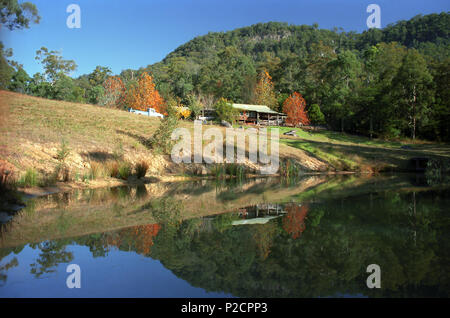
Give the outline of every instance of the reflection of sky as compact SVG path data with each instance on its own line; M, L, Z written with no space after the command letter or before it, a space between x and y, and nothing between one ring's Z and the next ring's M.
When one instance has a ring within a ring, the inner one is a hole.
M40 249L33 249L27 245L18 255L12 253L1 260L0 267L10 262L16 256L18 260L19 265L2 272L7 275L6 283L0 287L0 297L233 297L225 293L207 292L200 288L193 287L183 280L177 277L157 260L139 255L134 252L125 252L112 249L106 257L93 258L89 248L84 246L68 245L65 251L72 252L74 257L71 263L78 264L81 269L81 289L70 289L66 287L66 280L70 273L66 273L67 262L58 265L53 273L43 274L38 280L30 272L30 264L35 263L40 253Z

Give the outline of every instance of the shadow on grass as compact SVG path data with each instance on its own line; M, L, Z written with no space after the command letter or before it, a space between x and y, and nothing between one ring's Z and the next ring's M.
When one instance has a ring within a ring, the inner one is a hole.
M146 138L142 136L128 132L118 129L115 131L119 134L121 134L132 138L139 142L140 144L149 149L151 149L149 142L149 138Z
M86 152L80 155L86 160L89 160L97 162L104 162L106 161L115 159L115 156L112 154L105 151L89 151L91 152Z

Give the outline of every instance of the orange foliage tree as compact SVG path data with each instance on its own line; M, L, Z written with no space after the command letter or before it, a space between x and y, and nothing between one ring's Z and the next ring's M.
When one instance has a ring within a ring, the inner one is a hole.
M136 251L141 254L146 255L150 253L150 250L153 245L153 240L157 235L161 227L159 224L149 224L147 225L135 226L133 235L135 239L136 247Z
M265 69L260 75L257 83L254 90L254 98L253 103L260 105L265 105L273 109L277 109L277 100L275 95L274 86L272 82L272 78Z
M125 87L120 77L116 76L111 76L105 81L103 85L104 89L104 93L100 101L100 104L105 106L112 107L120 108L123 104L124 99L125 95Z
M114 246L120 248L124 244L130 244L133 242L136 252L143 255L147 255L150 254L151 248L154 244L153 239L157 236L159 231L162 227L158 224L150 224L144 225L136 226L121 230L113 235L107 237L106 242L107 247Z
M153 78L147 72L143 72L136 85L130 87L127 93L127 106L136 109L146 111L150 108L154 108L158 112L163 114L166 113L166 109L164 100L156 89L153 82Z
M283 219L282 224L283 222L283 228L287 233L291 235L293 239L297 239L303 232L306 228L305 221L308 211L308 206L304 205L300 206L296 204L291 204L286 207L288 213Z
M305 109L306 105L306 102L302 95L296 92L295 91L292 95L287 98L283 104L283 111L287 116L286 122L295 126L299 124L305 125L309 125L310 123L307 113Z

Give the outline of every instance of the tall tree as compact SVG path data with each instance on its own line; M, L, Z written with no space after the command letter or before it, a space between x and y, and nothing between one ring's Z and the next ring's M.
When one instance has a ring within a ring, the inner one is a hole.
M76 70L77 66L74 60L64 60L61 55L59 51L50 51L45 47L41 47L41 49L36 51L36 60L42 64L44 68L45 74L48 80L53 83L58 79L59 74L68 75L72 71Z
M228 46L218 54L217 58L211 60L200 70L198 78L198 84L203 94L211 94L218 98L222 97L237 102L248 102L251 96L254 83L256 76L256 72L251 59L238 52L235 46Z
M166 113L165 104L163 99L157 91L153 82L153 78L148 73L144 72L138 81L137 85L131 87L127 92L128 98L127 97L128 105L126 106L136 109L144 110L145 112L148 108L152 108L161 113Z
M326 79L326 72L328 63L335 59L337 55L334 48L320 41L317 43L312 43L309 54L301 61L297 62L301 71L296 74L296 78L301 90L308 99L309 102L313 104L318 104L323 110L324 108L329 91L324 84Z
M408 119L408 124L411 130L411 135L412 139L416 139L416 133L419 120L422 124L427 121L429 114L429 105L432 103L433 93L431 86L432 82L432 76L428 70L426 62L423 56L416 49L409 49L404 59L397 75L394 80L396 101L404 112Z
M13 75L15 70L14 69L11 65L10 61L7 58L12 56L12 51L11 49L7 49L5 50L2 42L0 42L0 89L6 89L8 86Z
M272 109L277 110L278 106L277 100L274 89L274 84L272 83L272 79L268 72L265 70L260 73L258 82L255 88L254 99L253 103L260 105L266 105Z
M53 90L52 85L45 80L45 76L39 72L34 74L30 82L29 87L29 91L32 95L45 98L53 98Z
M356 55L350 51L345 51L338 54L337 58L332 60L327 64L326 75L326 81L324 84L328 91L327 102L327 113L340 123L340 127L342 132L344 131L344 122L346 118L352 114L351 103L351 93L358 84L358 77L360 73L360 63Z
M33 3L29 2L18 3L18 0L0 0L0 23L7 27L7 28L11 30L18 29L29 28L29 22L39 23L40 19L37 8Z
M73 102L84 102L83 93L84 93L83 89L76 85L72 78L64 74L60 73L57 78L57 80L53 83L52 88L53 95L51 98L59 100L63 100Z
M399 121L401 121L400 111L396 102L393 93L394 80L402 64L403 59L407 51L407 48L395 42L390 43L381 43L376 46L375 54L372 55L373 59L371 67L373 74L370 78L369 90L360 94L369 100L362 109L361 114L362 118L367 118L367 114L372 114L374 131L386 137L398 137L402 134L399 128ZM369 110L367 107L372 107L375 109Z
M20 67L13 75L11 79L11 81L8 87L9 90L21 93L28 93L28 87L31 80L31 79L23 68Z
M309 211L308 205L303 205L299 206L298 204L293 203L286 206L287 213L285 217L283 217L282 222L283 229L294 239L299 238L305 230L306 228L305 220Z
M450 81L450 58L448 58L434 65L433 66L433 73L435 88L435 101L433 107L433 112L434 128L429 137L432 138L437 136L438 139L446 141L450 141L450 91L448 88Z
M310 121L307 115L306 110L306 102L302 95L296 92L295 91L292 95L287 98L283 104L283 111L287 116L286 122L295 126L299 124L305 125L309 125Z
M103 84L104 92L99 102L102 105L115 108L120 108L123 106L125 94L125 87L120 77L116 76L112 76L107 79Z
M96 67L88 76L89 81L92 87L93 86L103 85L104 81L112 74L111 69L108 67L96 66Z

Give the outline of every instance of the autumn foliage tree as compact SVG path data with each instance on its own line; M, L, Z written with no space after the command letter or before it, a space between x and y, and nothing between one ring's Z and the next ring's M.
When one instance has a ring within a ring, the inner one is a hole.
M294 239L298 239L306 228L305 221L309 210L307 205L302 205L300 206L296 204L291 204L286 206L287 214L283 219L282 224L284 230Z
M119 250L122 245L130 244L132 241L136 252L142 255L149 255L152 247L154 243L154 239L158 234L158 233L161 228L160 224L150 224L144 225L136 226L120 230L112 235L106 237L105 247L116 246Z
M156 89L153 82L153 78L147 72L143 72L136 85L130 87L127 93L127 106L134 109L146 111L150 108L154 109L158 112L164 114L166 113L165 104L164 100Z
M137 252L143 255L147 255L150 254L150 250L154 243L153 240L157 235L161 227L159 224L147 224L149 225L134 226L136 227L129 229L133 232L131 233L134 238L134 240Z
M305 110L306 106L306 102L302 95L296 92L295 91L292 95L287 98L283 104L283 111L287 116L286 123L290 124L295 126L299 124L305 125L309 125L310 121Z
M272 109L276 110L277 106L277 99L275 94L274 85L272 81L272 78L266 70L260 73L258 82L254 90L254 98L253 103L260 105L266 105Z
M120 77L116 76L112 76L105 80L103 84L104 91L103 95L100 100L100 104L106 106L110 107L119 108L123 105L125 94L125 87Z

